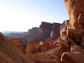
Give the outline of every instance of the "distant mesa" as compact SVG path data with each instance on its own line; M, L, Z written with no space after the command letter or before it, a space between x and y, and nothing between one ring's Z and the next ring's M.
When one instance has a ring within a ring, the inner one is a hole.
M48 40L52 40L53 41L59 37L60 35L60 23L53 23L53 24L45 22L42 22L39 28L39 33L34 37L29 40L29 42L34 41L38 43L38 42L42 40L43 41Z
M33 28L28 30L28 32L18 33L10 33L7 35L5 36L9 39L16 38L18 38L22 41L24 46L26 47L28 43L28 42L35 41L37 43L42 40L43 41L48 40L52 40L53 41L59 37L60 35L60 23L54 23L42 22L40 26L38 27L40 28L34 27Z

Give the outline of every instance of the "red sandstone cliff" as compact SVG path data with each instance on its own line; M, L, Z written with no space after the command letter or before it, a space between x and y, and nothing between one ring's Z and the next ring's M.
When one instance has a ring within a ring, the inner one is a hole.
M58 23L53 23L53 24L45 22L42 22L39 28L39 33L35 36L37 37L31 38L32 39L28 41L30 42L32 41L39 42L42 40L44 41L47 40L54 40L60 36L60 24Z

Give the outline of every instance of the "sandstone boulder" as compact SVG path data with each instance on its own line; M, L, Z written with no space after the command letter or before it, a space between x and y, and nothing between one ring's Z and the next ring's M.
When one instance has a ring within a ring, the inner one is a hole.
M77 42L77 44L79 44L80 45L82 38L84 35L84 29L69 29L67 33L68 37Z
M64 45L62 46L66 48L69 47L69 45L76 43L67 36L61 36L53 43L55 44L59 44Z
M60 60L62 53L66 52L70 52L70 48L65 48L60 44L55 46L53 46L55 47L45 52L44 54L48 56L52 55L56 55L58 58Z
M33 41L29 43L26 48L26 54L34 53L36 49L35 41L34 43Z
M84 51L80 46L76 45L72 45L70 49L72 53L73 52L82 52L80 53L84 54Z
M65 52L67 53L63 53L61 57L61 63L84 63L84 54L83 54L79 52L75 52L71 53L72 52Z
M54 60L43 54L37 54L31 59L37 63L60 63L56 60Z
M9 41L22 51L24 54L25 52L24 48L23 43L20 39L16 38L14 39L10 39Z
M41 53L45 52L53 47L53 42L51 41L41 41L36 45L36 50L39 52L43 52Z
M83 36L81 41L81 45L80 45L84 50L84 36Z

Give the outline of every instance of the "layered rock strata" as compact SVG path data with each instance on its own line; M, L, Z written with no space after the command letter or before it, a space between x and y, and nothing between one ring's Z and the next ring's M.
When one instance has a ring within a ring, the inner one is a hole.
M31 60L25 55L16 47L10 42L9 41L7 38L0 33L0 63L35 63Z
M24 48L23 43L20 39L16 38L14 39L10 39L9 41L22 51L24 54L25 52Z
M68 29L68 32L67 34L71 39L75 40L79 46L80 44L82 45L82 47L84 47L82 44L84 43L82 42L83 39L82 39L84 35L84 32L83 31L84 31L84 0L64 0L69 15L70 21L69 22L70 23L70 29ZM82 44L81 43L82 42Z

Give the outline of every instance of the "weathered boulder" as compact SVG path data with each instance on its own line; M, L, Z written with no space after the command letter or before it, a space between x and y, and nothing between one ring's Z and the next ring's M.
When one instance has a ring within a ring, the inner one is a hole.
M0 63L35 63L31 60L24 54L15 46L10 42L9 41L7 38L0 33Z
M59 61L58 55L57 57L55 54L50 54L49 57L53 59L55 59Z
M57 56L59 60L61 57L62 53L66 52L70 52L70 47L66 47L63 45L59 43L60 44L54 44L52 49L49 50L45 52L46 56L47 54L48 56L53 54Z
M20 39L16 38L14 39L9 39L9 41L22 51L24 54L25 52L24 48L23 43Z
M83 35L80 46L84 49L84 37Z
M68 47L72 44L75 44L75 42L67 36L63 36L65 35L61 36L53 43L55 44L59 44L63 45L63 47L67 48Z
M36 46L36 50L39 52L43 52L41 53L45 52L50 49L53 48L53 42L51 41L40 41Z
M26 48L26 54L34 53L36 49L36 46L34 41L33 41L29 43Z
M84 53L83 49L79 46L77 45L72 45L70 49L72 53L73 52L79 52Z
M79 52L74 52L72 53L70 52L66 52L62 54L61 59L61 63L84 63L84 54L83 54Z
M58 56L59 60L61 57L62 53L66 52L70 52L70 46L76 44L75 42L68 37L63 35L64 36L61 36L55 41L53 45L55 47L45 52L46 55L50 55L54 54L54 55Z
M84 29L69 29L67 33L68 37L75 41L76 41L76 42L79 46L81 43L82 38L84 35Z
M37 63L59 63L56 59L54 60L43 54L37 54L31 59Z

